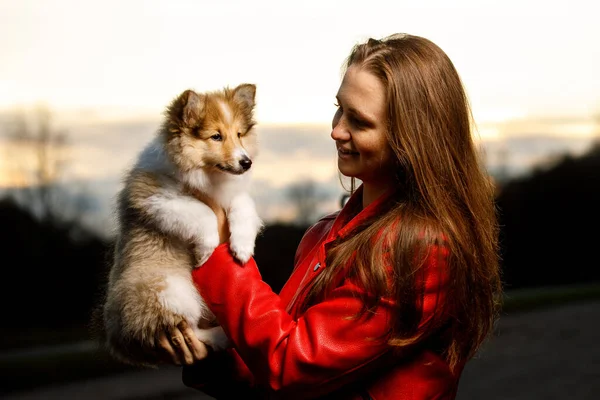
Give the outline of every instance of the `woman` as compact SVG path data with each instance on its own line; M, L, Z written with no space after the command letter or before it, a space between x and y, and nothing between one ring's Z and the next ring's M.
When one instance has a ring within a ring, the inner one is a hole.
M363 182L340 212L322 219L307 231L297 250L294 272L278 296L263 282L253 260L242 266L234 261L226 243L219 246L209 260L193 273L198 288L235 346L232 350L207 355L207 349L184 324L161 339L162 347L176 363L195 365L184 368L184 382L219 398L256 397L308 398L453 399L456 395L459 378L466 362L473 356L494 325L501 291L497 252L497 228L492 186L480 165L472 139L469 105L459 77L447 55L428 39L408 35L394 35L381 40L372 39L353 48L337 97L338 109L333 119L331 135L338 149L338 166L341 173ZM216 211L224 222L222 209Z

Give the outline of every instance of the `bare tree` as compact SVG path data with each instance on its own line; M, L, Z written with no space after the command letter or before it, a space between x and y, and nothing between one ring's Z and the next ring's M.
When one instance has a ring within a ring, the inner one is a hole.
M17 113L7 129L8 151L6 158L9 165L9 174L13 177L17 187L13 194L18 201L31 210L33 214L44 221L54 221L77 218L73 214L72 198L67 200L67 196L59 185L59 181L67 161L68 137L66 131L53 128L52 113L46 106L37 106L31 115L23 111Z

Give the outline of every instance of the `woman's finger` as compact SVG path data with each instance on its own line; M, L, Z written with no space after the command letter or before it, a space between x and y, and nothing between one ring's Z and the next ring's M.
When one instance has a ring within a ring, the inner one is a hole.
M186 365L191 365L194 361L194 357L186 342L182 333L179 328L175 327L171 329L170 335L171 333L170 340L171 344L176 352L177 352L182 363Z
M191 351L195 361L203 360L208 354L208 350L205 344L200 341L197 337L192 328L188 325L186 321L182 321L178 326L179 329L182 333L185 341L188 347Z
M162 332L160 335L158 341L158 345L160 349L163 353L166 353L173 363L177 365L181 365L181 361L178 354L172 346L168 338L166 333Z

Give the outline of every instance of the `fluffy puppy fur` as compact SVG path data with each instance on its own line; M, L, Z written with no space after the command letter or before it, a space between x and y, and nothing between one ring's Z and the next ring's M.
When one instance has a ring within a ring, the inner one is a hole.
M252 160L258 150L252 111L255 103L255 85L243 84L235 88L201 94L188 89L177 97L166 110L164 122L155 139L143 150L134 166L127 174L118 197L118 233L103 311L105 343L112 355L124 362L136 365L152 365L158 363L158 356L150 354L157 345L158 336L186 319L201 340L215 349L223 349L229 342L191 281L191 270L206 260L219 242L216 216L207 204L217 204L225 208L231 233L230 247L235 257L244 263L253 255L255 239L262 225L248 190Z

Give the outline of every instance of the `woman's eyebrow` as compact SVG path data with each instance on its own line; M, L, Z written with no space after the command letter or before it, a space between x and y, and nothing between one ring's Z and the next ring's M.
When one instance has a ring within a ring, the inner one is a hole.
M356 115L358 118L367 122L371 122L371 118L365 114L356 109L352 107L350 107L349 106L348 111Z
M345 111L349 113L362 122L366 125L372 127L376 126L375 125L375 119L361 112L352 106L346 104L346 107L343 107ZM338 104L344 103L336 94L336 99L338 102Z

